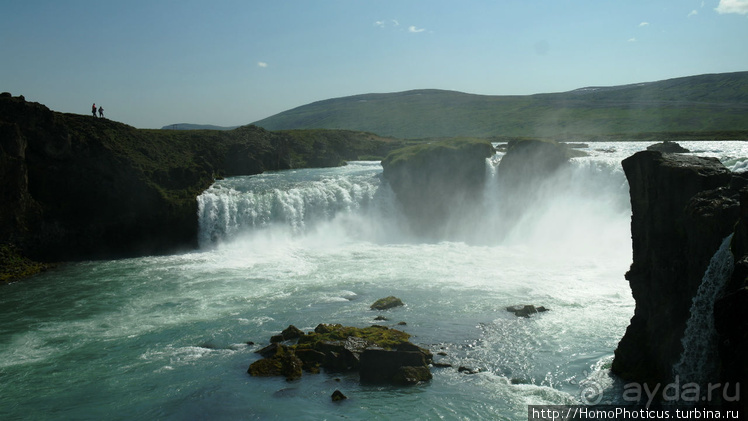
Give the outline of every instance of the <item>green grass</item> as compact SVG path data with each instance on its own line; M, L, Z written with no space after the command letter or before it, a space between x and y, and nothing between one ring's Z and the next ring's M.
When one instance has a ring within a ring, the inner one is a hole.
M748 132L748 71L713 75L703 75L635 85L579 90L562 93L521 96L489 96L437 90L420 90L386 94L370 94L319 101L278 114L255 123L270 130L319 128L364 131L392 137L412 139L443 137L490 137L494 136L566 138L648 133L733 131L740 133L744 140Z
M465 151L473 148L477 145L482 145L487 149L491 147L490 143L485 139L461 137L433 141L423 141L392 151L382 162L382 166L394 169L406 163L412 164L417 167L431 160L436 156L446 153Z

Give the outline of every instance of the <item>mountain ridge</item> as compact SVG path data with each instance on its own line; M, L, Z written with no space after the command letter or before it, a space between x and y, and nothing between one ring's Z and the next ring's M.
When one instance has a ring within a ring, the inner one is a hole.
M420 138L466 136L485 137L499 136L564 137L661 132L742 131L748 130L748 72L740 72L709 74L614 86L590 86L559 93L543 93L528 95L482 95L449 90L421 89L389 93L370 93L320 100L288 110L253 123L268 130L309 129L314 128L356 130L401 138Z

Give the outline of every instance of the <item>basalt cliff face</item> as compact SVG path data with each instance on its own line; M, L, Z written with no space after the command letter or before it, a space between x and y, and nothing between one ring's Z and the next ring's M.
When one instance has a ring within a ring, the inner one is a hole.
M255 126L246 126L228 131L198 130L194 131L144 130L102 118L54 112L42 105L3 93L0 97L0 244L11 244L27 256L44 261L72 260L158 254L195 247L197 240L197 196L220 176L245 175L295 167L340 165L345 159L356 159L360 154L379 153L389 147L387 143L369 134L317 132L312 141L301 134L292 135L270 132ZM327 160L319 159L322 149Z
M681 341L690 315L690 308L711 259L725 237L734 232L733 251L737 262L748 261L748 197L744 190L748 182L744 175L732 173L715 158L704 158L644 150L623 161L623 168L629 181L632 210L631 228L633 252L633 263L627 275L636 304L635 314L615 353L612 370L625 379L654 386L668 384L674 380L673 367L679 361L683 348ZM719 363L722 373L715 383L731 378L745 381L746 306L745 289L748 266L742 270L735 269L732 280L719 297L734 297L723 304L718 304L726 298L719 298L715 308L724 312L716 321L720 347L724 349ZM686 384L689 379L679 379Z
M446 238L454 238L467 231L480 220L473 214L480 208L480 197L486 178L486 159L494 153L492 145L487 140L451 140L407 147L393 151L382 161L383 177L389 182L408 221L410 229L416 234L427 239L440 240Z

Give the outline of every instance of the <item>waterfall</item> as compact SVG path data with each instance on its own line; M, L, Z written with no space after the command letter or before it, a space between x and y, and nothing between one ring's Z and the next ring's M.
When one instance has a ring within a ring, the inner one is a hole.
M312 169L283 173L271 173L254 176L238 177L218 181L198 197L199 242L202 248L222 242L231 241L241 235L273 227L284 230L294 236L305 234L326 222L345 217L352 218L366 217L390 207L388 194L392 190L383 188L378 174L381 170L377 163L350 165L345 174L341 169Z
M714 303L732 273L734 264L730 246L732 233L723 240L720 247L712 258L697 292L693 299L690 311L690 316L682 340L683 350L680 360L673 368L674 377L678 376L680 381L684 383L694 382L703 386L716 375L717 347L717 336L714 326L714 319L713 315Z
M354 162L344 167L329 169L307 169L230 178L218 181L198 197L199 243L204 248L246 239L256 234L280 235L285 238L324 234L332 238L336 232L339 238L380 242L423 241L411 231L410 222L401 214L401 207L388 183L381 178L382 168L378 162ZM434 236L436 241L454 241L485 245L508 244L523 244L554 252L554 256L595 253L609 250L617 254L621 236L628 236L630 211L627 185L618 161L604 157L593 160L578 160L542 183L540 190L534 194L536 201L513 219L506 216L505 208L518 200L504 192L496 170L503 154L496 154L485 160L485 183L481 197L473 203L465 203L453 208L442 223L433 227L434 232L441 230L448 234Z

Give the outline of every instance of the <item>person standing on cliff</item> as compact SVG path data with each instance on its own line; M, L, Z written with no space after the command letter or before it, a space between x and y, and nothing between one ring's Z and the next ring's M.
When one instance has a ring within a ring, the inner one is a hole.
M93 103L92 107L92 111L93 117L96 117L97 108L95 103Z
M102 106L99 106L98 111L100 119L101 118L103 118L103 112L104 110Z

